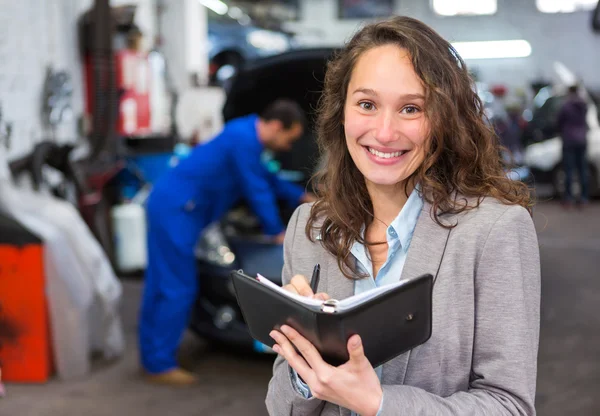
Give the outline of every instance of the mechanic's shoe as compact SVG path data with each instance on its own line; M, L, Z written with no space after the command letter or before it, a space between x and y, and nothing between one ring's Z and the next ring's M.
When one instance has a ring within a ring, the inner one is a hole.
M148 382L159 384L171 385L176 386L186 386L193 385L198 383L198 377L192 373L187 371L180 368L175 368L166 372L155 374L146 374L146 378Z

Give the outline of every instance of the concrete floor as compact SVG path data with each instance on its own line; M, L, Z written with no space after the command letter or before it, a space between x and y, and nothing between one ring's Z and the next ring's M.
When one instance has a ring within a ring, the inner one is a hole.
M188 334L183 345L182 356L202 378L201 386L184 389L157 387L140 381L135 346L135 324L141 286L140 281L124 281L125 296L124 317L129 347L125 356L118 362L97 367L91 376L83 380L66 383L55 381L40 386L7 385L8 396L0 401L0 415L47 416L102 416L109 415L154 416L173 414L180 416L196 415L265 415L264 397L271 370L272 357L231 351L216 351ZM600 204L596 203L585 211L564 212L556 203L541 203L536 209L534 216L541 246L542 276L542 322L539 361L537 406L539 415L546 416L572 415L589 416L600 415L600 311Z

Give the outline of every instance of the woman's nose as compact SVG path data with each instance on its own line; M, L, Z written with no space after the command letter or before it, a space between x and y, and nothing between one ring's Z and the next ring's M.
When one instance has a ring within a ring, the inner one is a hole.
M376 140L383 144L392 142L397 140L399 136L398 129L398 125L399 121L394 119L394 115L390 114L382 114L377 121L376 136Z

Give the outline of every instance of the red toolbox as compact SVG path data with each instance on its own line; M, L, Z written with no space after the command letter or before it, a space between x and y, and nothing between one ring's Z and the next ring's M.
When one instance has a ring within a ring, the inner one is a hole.
M43 254L43 244L40 238L32 233L12 218L0 213L0 367L2 371L2 380L8 382L46 382L52 374L52 358L49 319L45 289L45 282Z

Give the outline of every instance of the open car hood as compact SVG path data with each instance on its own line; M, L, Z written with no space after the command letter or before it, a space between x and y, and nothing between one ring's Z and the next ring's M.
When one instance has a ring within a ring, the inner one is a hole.
M318 151L314 135L315 110L322 91L325 74L326 64L335 51L331 48L313 49L294 50L275 56L247 61L232 81L223 110L223 114L225 121L253 113L258 113L273 101L279 98L289 98L299 103L306 113L308 121L308 126L302 138L295 142L292 151L275 155L276 159L280 162L282 170L288 171L301 172L302 179L297 182L305 186L318 161Z

